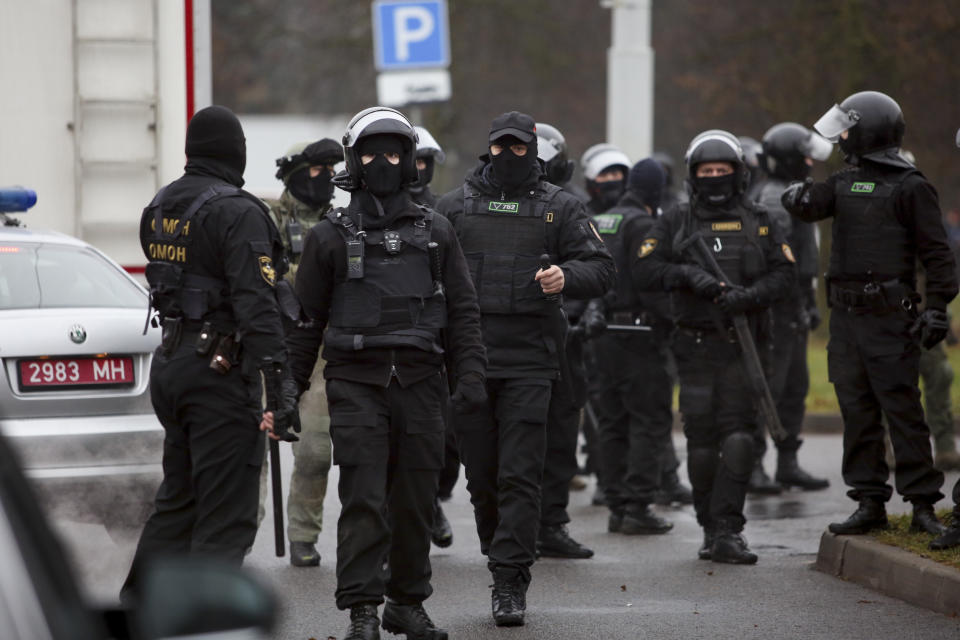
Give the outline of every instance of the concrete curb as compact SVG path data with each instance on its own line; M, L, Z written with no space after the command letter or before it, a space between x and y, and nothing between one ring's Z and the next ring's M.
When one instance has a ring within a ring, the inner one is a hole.
M903 601L950 616L960 615L960 571L878 541L869 536L837 536L825 530L821 538L815 569L867 587Z

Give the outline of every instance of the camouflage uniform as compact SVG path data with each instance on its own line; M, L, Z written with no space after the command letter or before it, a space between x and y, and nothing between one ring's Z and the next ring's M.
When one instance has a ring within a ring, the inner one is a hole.
M954 377L954 373L947 356L943 343L938 343L932 350L922 350L920 358L920 373L923 384L923 397L927 421L934 439L935 451L938 458L947 453L956 453L953 418L950 403L950 388Z
M327 488L327 478L331 463L330 419L328 414L324 380L321 373L325 364L319 357L310 381L311 386L302 396L299 403L302 429L299 442L293 444L294 464L290 485L287 506L288 525L287 536L291 542L315 543L322 528L323 502ZM286 189L278 200L266 200L277 225L291 263L286 278L293 282L301 255L292 251L288 222L299 222L303 236L331 209L330 205L314 210L298 200ZM267 465L264 463L260 480L260 508L258 514L258 524L265 514L264 504L267 492Z

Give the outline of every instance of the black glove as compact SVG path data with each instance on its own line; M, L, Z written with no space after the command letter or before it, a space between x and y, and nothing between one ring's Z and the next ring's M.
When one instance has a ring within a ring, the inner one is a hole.
M267 358L261 368L264 379L266 398L266 409L273 412L274 418L273 432L281 440L291 442L299 441L298 437L290 432L289 428L298 433L301 429L298 404L299 390L289 370L284 363L273 361Z
M948 318L945 311L937 309L925 309L917 318L910 331L915 337L919 337L921 346L925 349L929 350L945 338L950 329Z
M719 303L724 312L728 314L737 314L758 308L760 306L756 290L750 287L731 287L725 289L719 300Z
M723 292L724 288L716 278L701 268L691 265L680 265L681 278L689 289L697 296L711 301L715 299Z
M588 305L582 314L578 323L574 329L578 329L582 330L584 338L589 339L596 337L605 331L607 327L607 322L605 316L596 306Z
M819 327L822 322L822 317L817 306L815 304L810 306L806 309L807 315L807 326L810 331L814 331Z
M487 396L484 378L476 373L467 373L458 378L456 388L452 398L455 412L459 414L469 414L483 407L487 402Z
M813 184L813 179L808 177L802 182L794 182L787 187L781 196L781 203L785 209L789 212L799 209L809 201L807 197L810 186Z

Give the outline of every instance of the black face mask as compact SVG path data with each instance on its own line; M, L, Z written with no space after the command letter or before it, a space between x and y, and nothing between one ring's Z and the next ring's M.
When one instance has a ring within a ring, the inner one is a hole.
M727 175L712 177L697 177L693 178L693 184L699 196L707 203L713 205L721 205L732 199L736 193L736 185L738 178L737 173L735 172Z
M390 163L381 152L370 163L363 165L363 180L368 191L379 198L398 192L402 182L402 169L399 163L395 165Z
M432 180L434 172L434 158L431 156L421 158L425 163L424 169L420 170L418 168L418 180L410 186L416 190L417 188L422 189L429 185Z
M304 167L292 173L286 186L295 198L313 209L317 209L329 204L333 196L334 188L329 171L322 169L317 177L311 178L309 174L309 167Z
M625 188L625 184L624 180L615 180L598 183L594 183L595 196L602 206L606 209L613 208L624 194Z
M529 176L533 167L530 158L530 150L529 145L527 153L523 156L517 156L510 148L504 148L499 155L490 155L493 172L498 182L506 189L514 189L523 185Z

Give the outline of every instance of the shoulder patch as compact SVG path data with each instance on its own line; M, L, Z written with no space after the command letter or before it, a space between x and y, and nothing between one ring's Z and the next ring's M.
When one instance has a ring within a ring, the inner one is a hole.
M782 243L782 250L784 255L789 262L794 263L796 262L795 258L790 247L787 243Z
M272 259L268 256L259 256L258 259L260 273L264 280L273 288L276 284L277 275L275 269L272 264Z
M644 258L651 254L656 248L658 243L658 240L654 238L646 238L643 242L637 254L637 258Z

